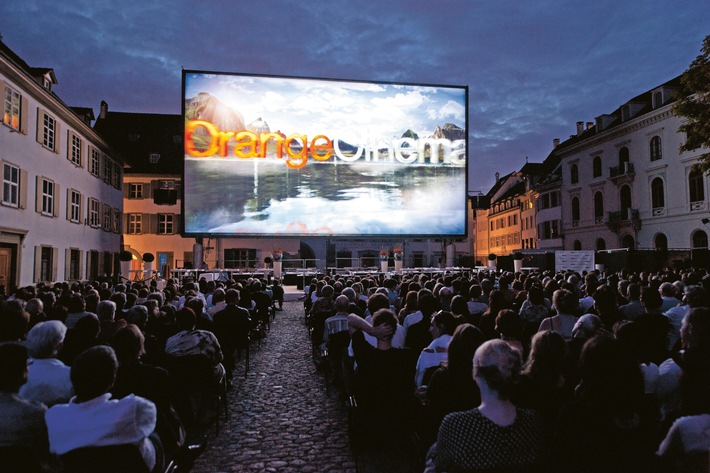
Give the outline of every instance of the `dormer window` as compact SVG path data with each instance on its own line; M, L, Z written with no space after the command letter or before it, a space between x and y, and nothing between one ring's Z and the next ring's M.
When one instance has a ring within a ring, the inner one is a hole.
M621 107L621 117L622 121L627 121L630 117L630 110L628 105L625 105Z
M45 75L43 79L43 87L49 92L51 92L52 86L52 82L50 78L49 77Z
M661 107L663 104L663 91L659 90L653 93L653 108L655 109Z

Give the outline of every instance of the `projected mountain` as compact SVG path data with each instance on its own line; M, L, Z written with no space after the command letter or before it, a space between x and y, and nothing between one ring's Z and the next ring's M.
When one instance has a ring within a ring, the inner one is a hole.
M466 140L466 135L465 130L453 124L447 122L443 127L437 126L437 127L432 135L433 138L442 139L447 139L452 141L457 140Z
M204 120L214 124L220 129L225 130L229 130L238 132L246 129L243 116L231 107L225 105L209 93L201 92L195 97L185 100L185 116L186 120Z

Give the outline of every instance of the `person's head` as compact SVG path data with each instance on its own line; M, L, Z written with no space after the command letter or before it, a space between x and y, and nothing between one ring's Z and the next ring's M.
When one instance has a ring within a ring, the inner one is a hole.
M647 312L656 312L660 310L662 306L663 302L660 293L655 289L649 286L644 286L641 290L641 295L640 299L642 305Z
M627 287L627 296L630 301L638 301L640 298L641 288L639 284L635 283L629 283Z
M435 312L439 309L439 303L434 296L432 292L426 289L421 289L418 293L418 306L423 315L429 316Z
M178 328L182 331L189 331L194 329L196 322L196 315L194 311L189 307L184 307L176 312L176 321Z
M659 291L662 297L675 297L676 295L676 289L671 282L662 282L659 288Z
M234 288L230 288L225 291L224 299L227 305L235 305L239 303L240 298L240 294L238 290Z
M334 305L336 312L342 313L346 313L349 311L350 301L347 296L343 295L339 295L335 300Z
M697 307L690 310L683 319L680 332L681 340L684 348L689 349L694 349L699 347L703 347L710 350L710 308L704 307Z
M617 299L614 290L607 286L600 286L594 293L593 298L594 302L594 306L599 313L607 313L616 310L618 306L617 303Z
M112 342L112 345L119 360L124 361L136 360L145 353L144 347L145 337L137 326L133 324L130 324L117 331Z
M573 314L577 311L579 304L579 300L577 294L567 289L560 289L555 291L553 297L553 305L558 313L569 314Z
M212 297L212 304L215 305L218 303L222 302L225 300L226 294L223 288L218 288L214 290Z
M114 351L111 347L103 345L98 345L90 348L79 354L74 361L71 368L70 375L71 380L76 396L77 402L83 402L97 397L108 392L114 383L118 366L118 362Z
M509 399L520 375L521 367L521 356L518 351L502 340L494 339L483 343L476 351L473 358L473 377L480 388L483 382L498 399L505 400Z
M86 306L85 305L85 301L83 297L77 293L73 293L69 298L68 304L67 306L69 313L79 313L84 311Z
M81 336L86 339L91 339L98 338L101 329L100 322L96 314L88 313L80 318L76 323L74 327L75 332Z
M567 350L567 345L562 336L556 332L544 330L538 332L532 337L530 353L525 365L523 372L532 378L540 381L544 383L554 383L558 381L563 372Z
M27 379L27 349L23 346L17 343L5 343L0 345L0 360L3 360L0 364L0 392L16 394Z
M540 306L544 304L544 292L540 286L534 285L529 288L527 294L527 299L531 304L536 306Z
M24 302L17 300L3 302L0 312L0 341L17 341L22 340L26 337L29 320L29 315L24 309Z
M479 328L471 324L465 323L455 329L451 340L448 347L448 356L447 365L449 370L454 373L464 374L469 377L472 371L474 354L479 347L484 343L485 337Z
M577 319L572 331L573 338L577 338L585 340L590 338L598 333L602 328L602 321L596 314L584 314Z
M328 285L324 285L322 289L321 290L321 294L324 298L328 299L332 299L334 295L334 289L332 286Z
M25 310L31 315L29 316L35 316L43 312L43 303L41 299L37 298L31 298L25 306Z
M116 303L110 300L103 300L98 303L97 310L97 315L100 321L113 321L115 316L116 308Z
M29 332L27 336L26 344L28 355L35 359L42 359L55 358L62 346L66 334L67 328L61 321L54 320L44 322L40 322L33 327Z
M148 319L148 310L146 306L142 305L133 305L128 311L126 315L126 319L128 323L135 324L144 329Z
M372 317L372 326L377 327L383 325L390 327L393 331L383 340L390 341L394 335L396 328L397 324L397 320L393 312L389 309L383 308L374 313Z
M389 309L390 305L389 300L387 296L381 293L375 293L368 298L367 304L367 308L371 315L382 309Z
M523 321L517 313L510 309L503 309L498 312L495 321L495 330L503 336L519 339L521 335L523 327Z
M439 311L432 317L430 325L430 332L433 338L437 338L443 335L453 335L456 325L456 320L451 312L445 311Z
M707 298L707 292L703 286L697 285L693 285L685 288L683 300L692 308L704 306L707 306L708 303Z
M468 305L466 300L463 296L459 295L455 295L451 300L451 312L457 316L468 316L469 312Z

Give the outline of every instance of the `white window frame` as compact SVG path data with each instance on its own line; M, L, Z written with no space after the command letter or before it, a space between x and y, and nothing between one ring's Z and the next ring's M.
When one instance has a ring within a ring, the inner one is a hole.
M48 216L54 216L54 210L56 195L56 184L52 181L45 178L41 178L41 186L42 186L40 195L42 200L41 205L41 214Z
M122 220L122 213L120 209L114 208L112 210L112 227L111 231L114 233L121 233L122 229L121 230Z
M174 234L174 226L175 220L173 214L158 214L158 229L157 233L163 235L169 235Z
M131 199L143 199L143 184L141 183L129 183L129 189L128 198Z
M55 150L56 142L56 119L52 116L44 112L43 117L43 121L42 128L43 132L42 139L42 145L47 148L53 151Z
M83 140L80 136L75 133L70 131L70 140L68 150L68 160L78 167L82 167L82 160Z
M76 223L81 223L81 201L82 197L81 193L73 189L69 190L69 197L68 201L69 209L69 221Z
M95 228L100 226L100 207L101 209L100 203L97 199L89 198L89 207L88 211L89 211L88 215L89 225Z
M101 169L102 171L101 176L104 182L113 185L113 161L106 155L102 155L102 162Z
M4 205L18 208L20 200L20 193L21 173L20 168L9 163L3 162L3 179L2 204ZM6 170L10 170L10 178L8 179L6 175ZM16 181L12 174L14 170L16 173Z
M3 112L3 123L13 129L20 131L21 127L22 99L20 93L5 84L5 92Z
M102 230L109 232L112 230L112 210L110 206L106 204L102 204Z
M89 159L89 164L88 169L91 174L98 177L100 172L100 153L97 148L91 147L91 151Z
M127 234L141 234L143 225L142 217L142 213L129 213L127 221L128 223Z

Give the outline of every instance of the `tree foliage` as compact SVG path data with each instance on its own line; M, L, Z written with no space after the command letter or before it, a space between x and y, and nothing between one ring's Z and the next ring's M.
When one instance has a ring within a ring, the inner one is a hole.
M686 132L686 141L680 145L680 151L690 151L702 148L710 149L710 34L704 38L701 52L691 64L681 77L681 87L678 95L679 99L674 104L673 111L676 115L684 117L688 120L679 127L679 132ZM710 153L705 153L700 156L698 166L703 172L710 173Z

